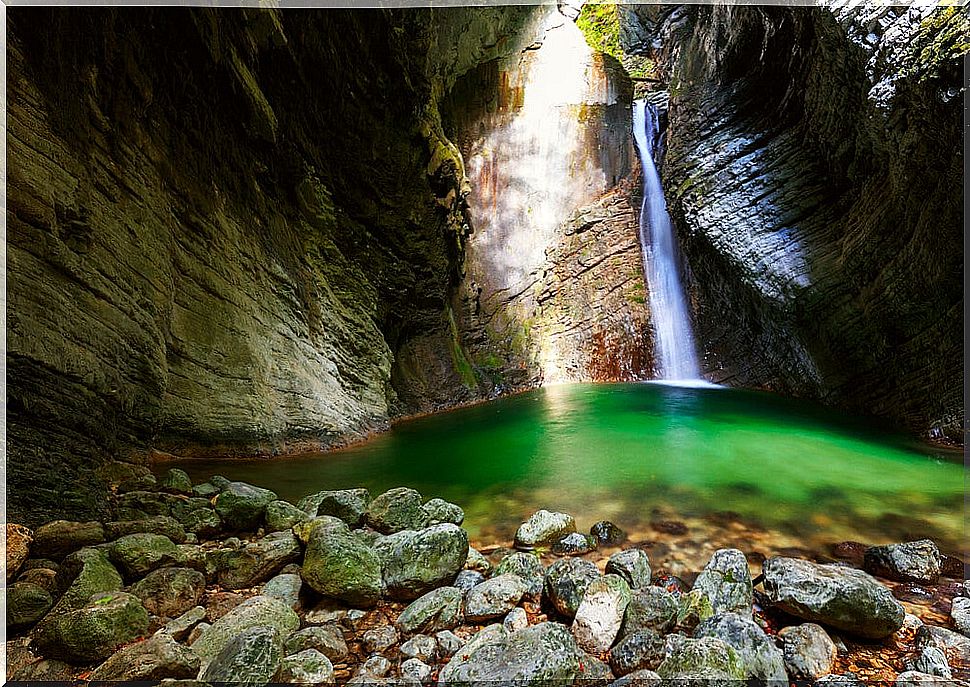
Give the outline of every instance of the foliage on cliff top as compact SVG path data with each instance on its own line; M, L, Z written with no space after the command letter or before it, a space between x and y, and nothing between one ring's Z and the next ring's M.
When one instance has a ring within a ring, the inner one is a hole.
M595 50L611 55L620 61L623 57L623 52L620 46L619 35L620 31L619 16L616 4L612 3L589 3L584 5L579 16L576 21L576 25L583 33L589 46Z
M921 81L938 76L940 67L970 52L970 18L962 8L955 6L938 8L922 21L911 43L908 62L905 72L907 76L912 76Z

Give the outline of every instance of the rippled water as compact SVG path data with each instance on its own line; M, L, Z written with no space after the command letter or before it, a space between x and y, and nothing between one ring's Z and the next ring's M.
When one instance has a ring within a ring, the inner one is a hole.
M478 541L510 540L517 523L539 507L574 513L581 528L607 517L629 531L657 532L657 521L687 522L686 539L719 536L732 532L742 539L764 535L768 549L796 545L812 548L847 539L874 543L928 536L953 552L962 549L964 470L958 455L947 456L883 428L811 405L763 393L719 388L687 388L657 384L559 385L476 406L400 423L390 432L359 445L333 453L267 461L194 461L181 464L196 480L219 474L270 488L291 502L316 490L364 486L375 494L401 484L460 503L466 509L466 527ZM720 523L717 536L702 523Z

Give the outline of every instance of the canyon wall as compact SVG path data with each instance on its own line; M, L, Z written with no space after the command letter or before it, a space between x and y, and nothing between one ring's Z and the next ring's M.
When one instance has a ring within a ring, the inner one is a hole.
M442 134L437 101L461 73L533 42L535 7L501 9L282 12L265 10L20 8L8 12L8 503L9 514L23 521L96 515L104 504L104 487L97 471L109 460L152 449L181 453L266 453L330 446L386 426L389 417L473 398L454 360L456 339L449 308L462 250L461 169L455 147Z
M624 39L657 50L671 94L667 153L662 172L669 204L684 249L698 341L703 343L706 369L715 381L770 389L820 400L862 413L888 417L928 437L963 443L963 360L962 55L967 52L970 21L958 8L784 8L731 6L666 8L645 6L626 11Z

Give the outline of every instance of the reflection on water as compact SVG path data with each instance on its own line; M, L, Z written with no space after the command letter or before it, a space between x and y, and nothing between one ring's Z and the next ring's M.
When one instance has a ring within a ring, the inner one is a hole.
M457 502L466 509L466 525L474 538L508 540L521 520L537 508L561 509L573 513L582 527L606 517L632 532L662 518L723 520L725 511L748 526L769 530L809 548L847 539L876 543L928 535L955 552L962 547L963 466L886 429L811 405L767 394L716 387L689 388L654 384L610 385L558 385L490 403L401 423L388 433L360 445L329 454L265 461L192 461L181 465L197 480L217 474L266 486L291 502L316 490L366 486L374 494L401 484Z

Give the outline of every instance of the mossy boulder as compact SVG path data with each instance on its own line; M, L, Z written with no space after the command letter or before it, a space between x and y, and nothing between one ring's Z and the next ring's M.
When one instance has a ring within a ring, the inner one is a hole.
M517 575L509 573L494 577L485 581L469 590L465 597L465 616L468 621L475 623L480 623L501 617L517 606L527 588L527 582Z
M44 655L82 664L104 660L120 647L145 634L149 627L149 615L136 596L122 592L109 592L93 595L85 607L68 612L56 620L57 645L49 648Z
M321 491L303 498L298 502L297 507L312 517L317 515L337 517L352 527L361 523L371 500L369 490L362 489L334 490Z
M627 635L610 650L610 666L616 676L623 676L639 670L650 669L656 669L664 659L665 644L664 639L660 634L650 629L644 628Z
M292 683L321 685L334 683L334 670L333 665L329 658L321 652L311 647L297 653L287 656L282 659L279 675L280 681L286 683Z
M137 580L153 570L165 566L177 564L182 558L179 547L166 536L147 533L138 533L124 536L112 543L109 552L109 558L122 572L127 580Z
M671 652L657 668L657 673L663 678L674 681L687 680L729 680L740 681L745 679L747 672L741 660L733 648L721 640L713 637L706 637L699 639L684 639L673 646Z
M750 618L731 612L715 616L703 622L695 629L694 638L715 637L723 641L735 650L746 671L746 679L762 684L775 685L784 685L789 683L783 654L759 625Z
M36 623L53 607L53 599L49 591L44 588L28 582L17 582L6 589L6 611L7 625L12 628L27 626Z
M579 672L583 654L567 628L560 624L548 622L532 626L510 634L499 625L493 626L498 630L481 631L440 671L438 684L442 687L463 685L469 687L486 684L514 684L522 687L571 684Z
M219 653L205 666L200 675L202 681L218 684L264 685L272 680L279 670L283 655L283 644L279 627L273 626L254 626L242 631L225 644ZM211 632L214 626L203 635L203 639Z
M376 543L374 549L380 561L384 584L389 597L400 600L415 599L433 589L450 583L462 568L467 558L468 548L468 539L465 531L453 524L440 524L420 530L406 530L384 537Z
M537 600L541 595L544 582L545 571L537 555L531 552L513 552L502 559L494 571L494 575L514 574L519 576L527 583L526 596Z
M665 589L653 586L647 586L632 590L631 599L625 611L623 626L620 632L624 635L644 629L649 629L664 634L673 629L677 621L679 606L677 598Z
M328 517L317 519L307 535L306 549L301 574L305 582L317 592L356 606L370 607L374 605L380 597L382 588L381 562L376 552L354 537L345 523L337 518Z
M145 640L125 647L111 656L88 676L91 682L136 682L159 681L163 679L195 679L199 670L199 658L187 647L175 641L171 635L165 632L161 632Z
M288 635L299 627L300 621L295 612L281 601L263 596L255 596L243 602L218 619L198 637L192 645L192 650L199 656L203 670L217 657L238 637L252 628L273 628L282 636Z
M186 536L186 530L178 520L170 516L161 515L159 516L150 516L142 519L108 522L104 524L107 539L111 541L130 534L145 533L162 535L167 537L175 543L184 543Z
M335 624L308 627L293 633L285 640L285 653L294 654L311 648L321 652L334 663L342 662L348 655L349 651L342 632L339 626Z
M720 614L732 612L748 617L752 616L753 590L752 581L746 559L743 553L736 549L722 549L715 552L710 561L694 582L692 591L698 591L709 599L713 614Z
M286 565L300 560L301 548L299 542L291 531L275 532L231 552L223 557L221 568L218 573L218 582L223 588L232 590L252 587L267 580L278 572Z
M648 555L640 549L628 549L612 554L607 562L605 570L606 574L616 574L626 580L631 589L645 588L650 585L652 572Z
M140 599L144 607L153 614L169 618L176 618L199 603L205 590L206 580L201 572L189 568L169 567L150 572L145 578L132 585L129 591Z
M423 505L423 509L427 516L427 525L447 523L455 524L460 526L464 520L464 512L462 508L455 504L444 500L440 498L433 498Z
M375 498L368 506L365 516L366 523L375 530L384 534L390 534L406 530L415 530L424 527L428 522L428 514L422 506L422 495L413 489L400 487L385 492Z
M193 493L193 487L191 479L185 471L178 468L172 468L167 470L158 482L158 486L165 491L178 494L184 494L188 495Z
M60 559L66 555L85 547L100 544L106 541L104 526L99 522L76 522L60 520L44 524L35 530L31 549L33 556Z
M397 629L404 634L413 634L419 632L433 632L453 629L460 624L462 617L462 591L454 587L442 587L431 591L420 597L407 606L395 622Z
M215 498L215 509L229 531L246 531L255 530L259 525L267 506L278 498L274 492L242 482L230 482Z
M291 530L294 525L311 517L302 510L291 504L285 501L279 500L271 502L266 508L264 516L266 524L266 528L268 532L277 532L287 530Z

